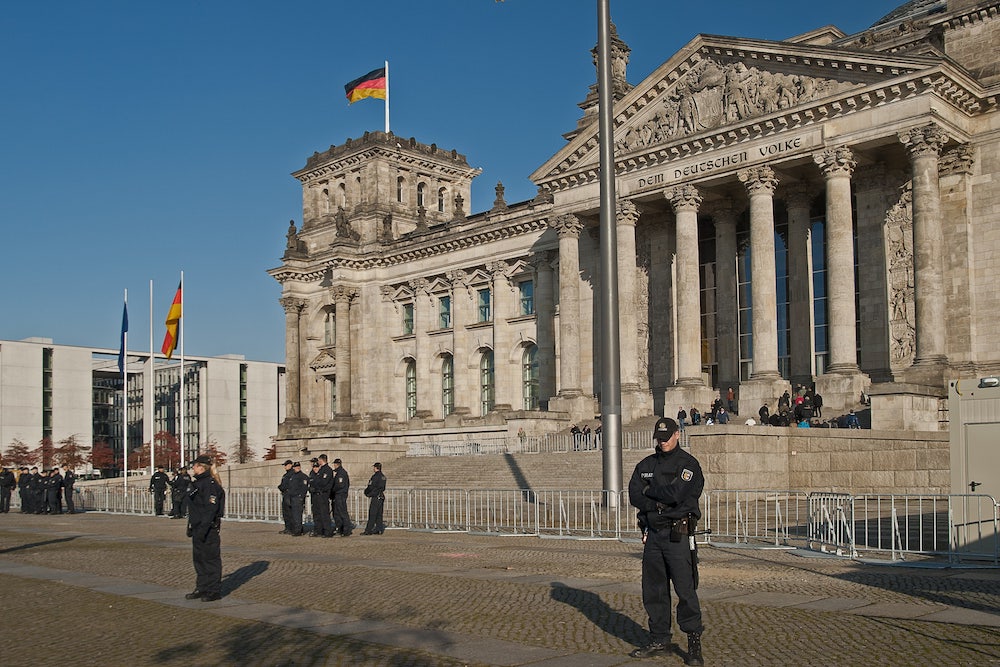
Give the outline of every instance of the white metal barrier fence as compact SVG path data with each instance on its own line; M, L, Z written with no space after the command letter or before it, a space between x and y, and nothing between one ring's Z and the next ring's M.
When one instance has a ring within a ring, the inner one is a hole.
M789 490L713 490L703 494L701 530L709 531L699 537L701 543L812 548L849 557L887 557L897 561L916 555L946 558L949 562L973 561L1000 566L1000 521L997 503L991 496L972 494L940 495L856 495L841 493L807 493ZM389 528L498 534L604 539L638 539L636 510L629 505L627 491L618 494L602 491L501 489L403 489L387 489L383 520ZM78 489L77 508L92 511L152 514L153 496L143 487L106 486ZM281 495L275 488L234 488L227 490L226 515L229 520L281 522ZM367 518L368 499L356 488L349 495L348 506L353 520L360 525ZM307 501L304 521L311 522L311 511ZM12 507L19 507L15 494Z

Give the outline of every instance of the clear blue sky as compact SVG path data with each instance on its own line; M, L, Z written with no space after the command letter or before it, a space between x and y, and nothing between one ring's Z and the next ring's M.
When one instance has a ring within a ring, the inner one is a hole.
M383 105L378 99L347 105L342 84L390 61L392 131L462 153L484 173L474 182L471 213L490 208L498 179L505 184L508 203L532 198L536 190L526 177L564 144L561 134L575 128L581 102L596 77L589 50L596 44L596 0L486 0L277 2L260 0L176 0L169 2L55 0L6 3L0 23L0 276L0 340L44 336L60 344L118 348L123 289L129 289L130 349L148 350L149 280L154 280L154 340L158 349L164 333L163 320L183 269L185 273L185 352L190 355L244 354L250 360L284 361L284 334L279 285L264 272L280 264L289 219L301 221L301 188L291 176L313 152L383 126ZM612 19L632 52L627 76L635 85L698 33L781 40L831 23L850 34L864 29L902 3L882 0L827 3L782 0L754 3L731 1L682 3L665 0L611 0Z

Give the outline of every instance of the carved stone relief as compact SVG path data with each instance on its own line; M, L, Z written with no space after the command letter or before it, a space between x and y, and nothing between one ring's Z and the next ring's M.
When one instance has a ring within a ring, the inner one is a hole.
M704 59L679 79L672 90L667 93L650 118L631 127L619 129L620 137L615 143L615 151L627 152L665 142L705 130L775 112L854 87L859 84L796 74L777 73L746 66L743 62L724 64L712 59Z
M912 198L911 183L907 182L897 202L888 211L885 222L886 253L888 274L890 368L894 371L900 371L911 365L915 351L915 332L914 269L912 239Z

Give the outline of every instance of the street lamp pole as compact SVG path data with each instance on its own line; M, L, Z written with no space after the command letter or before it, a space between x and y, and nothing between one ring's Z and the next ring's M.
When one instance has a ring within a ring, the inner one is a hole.
M598 68L600 184L600 263L602 280L600 297L601 313L601 393L603 488L607 493L609 505L616 506L622 487L622 417L617 253L615 167L614 161L610 0L598 0Z

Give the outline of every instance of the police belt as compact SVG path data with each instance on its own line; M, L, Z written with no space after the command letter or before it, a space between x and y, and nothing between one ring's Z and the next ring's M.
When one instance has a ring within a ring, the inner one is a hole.
M688 517L675 519L667 518L664 523L664 518L661 517L656 526L649 526L654 532L665 531L670 531L678 534L685 535L689 534L689 528Z

